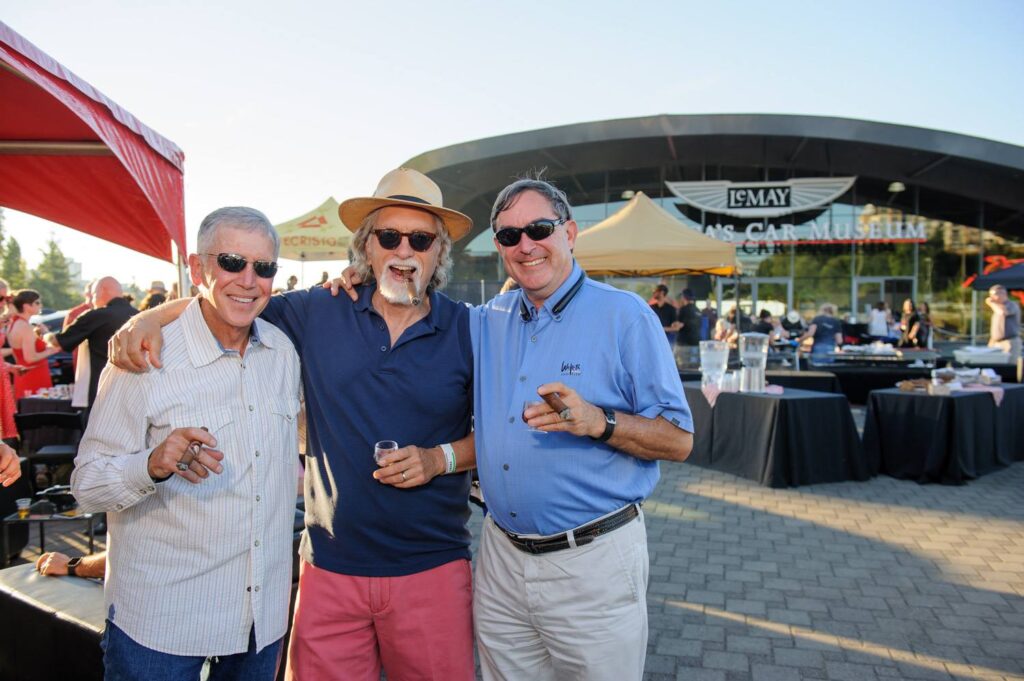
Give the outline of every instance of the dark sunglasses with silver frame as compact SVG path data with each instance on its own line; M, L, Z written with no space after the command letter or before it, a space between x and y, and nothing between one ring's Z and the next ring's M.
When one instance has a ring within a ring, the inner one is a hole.
M258 260L249 260L241 255L230 253L200 253L200 255L215 257L219 267L225 271L231 273L238 273L243 271L248 263L252 262L254 273L261 278L270 279L274 277L278 270L278 263L274 261Z
M395 229L385 228L380 229L374 229L372 232L376 237L381 247L387 250L394 250L399 247L403 238L408 238L409 244L412 249L417 252L425 252L430 249L437 236L436 234L420 231L414 231L410 233L401 232Z
M523 227L503 227L496 229L494 236L498 243L506 247L513 247L519 244L524 233L533 241L541 241L551 236L556 227L566 222L565 217L557 220L547 219L539 219Z

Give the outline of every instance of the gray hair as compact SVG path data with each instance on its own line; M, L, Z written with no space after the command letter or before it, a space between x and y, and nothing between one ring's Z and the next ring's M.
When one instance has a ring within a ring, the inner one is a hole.
M365 284L376 280L367 255L367 244L371 234L378 224L379 214L386 206L373 211L364 218L350 243L350 264ZM451 255L452 241L441 219L435 214L428 211L424 211L431 215L438 233L438 240L440 244L437 265L433 274L427 286L427 293L442 290L448 283L453 263Z
M490 213L490 224L493 230L496 226L495 221L498 214L508 209L515 202L519 195L527 191L533 191L543 196L551 205L559 220L569 221L573 219L571 207L565 193L550 183L541 179L539 175L535 178L527 177L519 179L502 189L496 198Z
M255 209L247 207L223 207L212 212L203 219L197 236L197 248L200 253L208 253L217 231L220 227L225 226L250 232L259 233L269 237L273 243L274 259L278 257L280 249L280 239L274 227L263 213Z

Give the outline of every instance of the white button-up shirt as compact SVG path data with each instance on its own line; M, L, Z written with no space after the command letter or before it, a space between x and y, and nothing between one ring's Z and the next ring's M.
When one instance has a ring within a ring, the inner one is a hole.
M192 302L178 320L163 329L163 369L134 374L109 366L103 372L96 401L75 462L71 488L84 512L108 511L109 536L105 594L108 617L134 641L160 652L194 656L228 655L245 652L254 625L257 650L276 641L286 633L291 583L291 557L295 503L300 374L298 357L289 339L275 327L257 318L245 355L222 349L204 321L198 301ZM224 455L222 471L194 484L177 475L156 483L148 476L148 456L175 428L204 426L210 431Z

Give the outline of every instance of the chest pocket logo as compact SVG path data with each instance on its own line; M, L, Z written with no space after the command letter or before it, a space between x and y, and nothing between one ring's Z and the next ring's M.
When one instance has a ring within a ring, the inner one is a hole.
M561 376L579 376L582 374L581 363L562 362L561 367Z

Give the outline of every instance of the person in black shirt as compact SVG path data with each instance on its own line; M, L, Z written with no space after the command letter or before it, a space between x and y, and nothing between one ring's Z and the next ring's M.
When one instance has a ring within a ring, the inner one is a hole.
M773 333L774 327L772 323L772 316L769 310L765 309L762 309L759 314L759 320L753 327L754 332L770 335Z
M104 277L96 281L93 294L94 309L84 312L66 329L58 334L47 334L46 341L51 345L69 351L88 339L90 366L90 379L88 395L89 407L93 405L97 391L100 375L108 360L108 341L124 322L138 313L123 296L122 288L118 281L111 277Z
M676 344L684 346L698 346L701 339L701 324L702 320L700 312L696 309L694 292L688 288L682 291L680 295L680 305L677 317L680 328L676 337Z
M650 304L657 315L665 332L668 341L670 345L674 343L676 339L677 332L680 326L676 319L676 309L667 298L668 290L667 286L663 284L659 284L656 288Z

